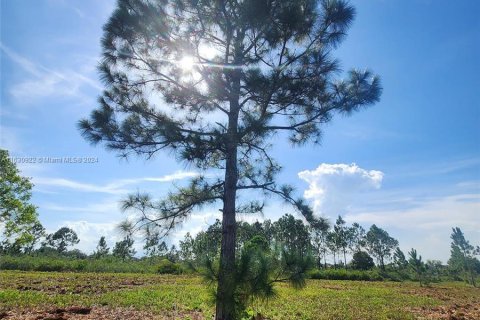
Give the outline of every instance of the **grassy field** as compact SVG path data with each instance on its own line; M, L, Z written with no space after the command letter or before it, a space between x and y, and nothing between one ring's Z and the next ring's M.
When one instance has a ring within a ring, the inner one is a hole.
M5 271L0 273L0 319L48 319L52 320L79 319L211 319L213 311L212 296L210 291L199 277L191 276L146 275L130 274L56 273ZM480 319L480 289L468 287L462 283L447 283L435 284L430 287L422 288L416 283L341 281L309 280L306 288L298 291L284 284L278 286L277 298L266 301L255 301L251 307L259 314L256 319L413 319L419 318L462 319Z

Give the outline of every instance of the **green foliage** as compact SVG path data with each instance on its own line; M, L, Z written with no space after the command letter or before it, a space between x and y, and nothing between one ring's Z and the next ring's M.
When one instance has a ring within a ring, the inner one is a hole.
M322 267L322 257L323 259L323 267L326 268L327 266L326 260L328 249L328 233L329 225L325 224L319 228L313 227L311 229L311 240L312 250L314 255L316 258L317 269Z
M79 243L80 241L75 231L67 227L62 227L54 233L47 236L45 243L46 246L49 246L55 249L60 253L66 252L68 247L72 246Z
M322 270L316 269L309 272L309 277L312 279L335 280L343 280L366 281L382 281L386 279L376 270L366 271L354 270L336 269L332 269Z
M115 243L115 246L112 252L112 255L117 258L124 260L132 259L136 252L134 248L133 247L134 241L130 236L126 236L123 240L120 241Z
M73 256L68 257L69 256L61 255L16 256L2 256L0 260L0 270L44 271L75 272L128 273L158 273L158 262L149 259L135 260L127 260L127 261L110 256L102 258L84 258L80 259Z
M398 245L398 241L395 239L389 236L388 232L378 227L374 224L366 234L366 244L368 252L378 260L381 268L385 271L385 260L389 258L392 252Z
M264 237L260 236L256 236L245 243L237 260L236 272L234 280L235 284L235 314L239 319L248 315L247 311L254 301L268 299L276 296L274 284L279 283L286 282L298 289L305 286L308 271L312 268L313 261L310 255L304 255L300 252L289 252L283 249L272 250ZM201 272L208 283L214 284L218 276L218 261L207 260L206 264L201 270Z
M28 178L20 176L20 172L10 158L7 150L0 149L0 226L3 231L3 241L0 247L5 252L17 253L22 251L29 252L43 234L43 228L38 220L37 208L30 203L33 185Z
M157 267L157 273L162 274L178 274L182 273L182 269L180 265L180 264L172 262L167 259L163 259L158 262Z
M362 251L358 251L353 254L352 264L352 268L354 269L361 270L367 270L372 269L375 265L372 258L367 252Z
M97 245L96 250L93 255L96 258L103 258L107 256L108 256L110 248L108 248L104 235L99 240L98 244Z
M475 256L480 254L479 250L468 242L460 228L452 228L451 240L452 238L451 249L451 256L448 262L451 271L462 276L466 282L476 287L476 280L480 272L478 269L480 262Z
M182 261L191 262L193 262L194 258L194 247L195 241L192 237L189 232L187 232L183 240L180 240L179 244L180 248L179 254Z
M310 254L311 250L310 232L307 226L300 219L296 219L290 214L285 214L273 224L273 237L276 244L278 244L281 249L290 252L294 252L299 255L304 256Z
M350 251L355 253L361 251L366 245L366 233L364 228L359 224L355 222L352 225L348 230L348 234L349 233L347 238Z
M420 285L428 285L430 282L430 278L428 277L427 270L426 266L422 259L421 255L418 255L416 250L412 248L408 253L409 257L408 262L410 268L414 273L417 281L419 281Z
M152 229L151 225L145 228L145 244L143 248L145 251L147 256L152 257L157 256L161 256L165 255L168 251L168 247L164 241L159 241L161 240L161 236L158 230Z

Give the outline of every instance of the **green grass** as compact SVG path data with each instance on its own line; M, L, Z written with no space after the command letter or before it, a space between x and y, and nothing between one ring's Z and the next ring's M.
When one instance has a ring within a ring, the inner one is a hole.
M0 275L0 309L9 310L17 310L21 308L40 308L65 307L75 305L91 306L132 307L138 310L144 310L159 314L175 311L185 314L196 311L201 313L205 319L210 319L214 310L211 297L211 291L198 276L186 275L161 275L147 274L77 273L37 272L3 271ZM414 319L413 308L427 308L439 305L463 303L473 303L480 300L480 290L468 287L461 283L446 283L436 284L429 288L420 288L418 283L374 282L319 280L308 280L306 288L299 290L290 287L286 284L277 285L277 296L269 301L256 301L251 304L252 313L260 313L268 319Z

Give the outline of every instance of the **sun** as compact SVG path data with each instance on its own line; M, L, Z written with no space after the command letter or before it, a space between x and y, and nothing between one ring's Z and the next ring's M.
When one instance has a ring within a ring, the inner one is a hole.
M180 68L182 68L184 72L188 72L192 70L195 64L194 58L190 56L184 56L178 63Z

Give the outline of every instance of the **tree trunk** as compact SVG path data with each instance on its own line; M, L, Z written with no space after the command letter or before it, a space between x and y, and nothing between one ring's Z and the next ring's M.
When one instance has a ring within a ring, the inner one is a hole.
M220 263L216 300L216 320L235 320L236 263L235 262L236 237L236 197L238 178L237 156L238 144L238 126L240 90L240 79L241 75L239 70L235 70L231 72L232 90L230 100L230 107L227 140L226 147L225 177L223 203L222 236L221 246ZM235 50L237 55L240 50L237 43Z
M344 248L343 252L344 256L344 265L345 269L347 269L346 256L346 251Z
M234 296L236 285L235 253L236 233L235 201L236 193L236 185L231 185L236 179L232 169L226 171L224 204L223 208L222 231L220 266L217 291L216 304L216 320L231 320L235 319L235 300Z
M237 148L235 143L229 143L226 164L223 206L222 233L220 266L217 291L216 312L215 320L233 320L235 316L234 294L236 285L235 272L236 274L235 265L236 231L236 218L235 209L238 174L237 163Z

